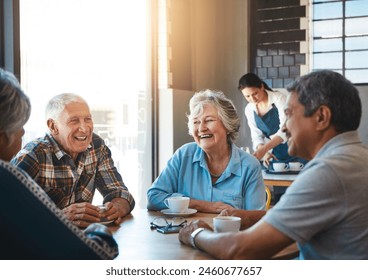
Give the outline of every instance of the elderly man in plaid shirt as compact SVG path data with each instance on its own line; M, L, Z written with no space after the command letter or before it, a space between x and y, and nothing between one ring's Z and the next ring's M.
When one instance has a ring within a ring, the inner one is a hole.
M23 169L40 185L55 203L67 216L73 223L81 227L85 227L92 223L104 221L113 221L117 224L122 223L122 218L133 210L135 203L134 199L125 185L121 176L117 170L111 157L111 151L100 137L93 132L93 122L89 107L86 101L76 94L60 94L51 99L46 108L46 116L49 133L42 137L30 142L13 158L12 163ZM100 208L91 204L96 188L102 195L106 211L101 213Z

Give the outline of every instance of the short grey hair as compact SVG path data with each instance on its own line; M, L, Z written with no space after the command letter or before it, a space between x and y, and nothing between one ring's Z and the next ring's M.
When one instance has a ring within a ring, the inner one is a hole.
M240 120L235 107L232 101L221 91L207 89L195 93L191 99L189 105L190 112L191 113L187 114L188 120L188 128L189 134L193 136L192 134L193 124L193 119L197 117L203 113L204 105L209 104L214 105L217 110L219 118L222 122L226 129L228 133L228 142L230 143L235 141L239 134L240 124Z
M50 119L57 120L62 112L68 104L72 103L73 102L82 102L87 104L87 103L83 98L78 95L71 93L63 93L53 97L47 104L45 114L46 120Z
M337 132L340 133L357 130L360 124L362 113L362 105L357 88L347 79L339 73L329 70L321 70L317 71L314 71L299 78L290 85L287 88L289 92L294 92L297 94L298 100L304 107L304 116L308 117L313 115L321 105L325 105L330 109L332 114L331 121Z
M22 129L28 120L30 116L31 112L31 104L29 99L24 93L16 77L11 73L7 71L0 68L0 131L4 132L10 138L12 134Z

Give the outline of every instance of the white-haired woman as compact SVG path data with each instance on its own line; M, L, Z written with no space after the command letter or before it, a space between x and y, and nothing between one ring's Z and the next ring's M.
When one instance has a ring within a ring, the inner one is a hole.
M260 164L257 159L238 148L233 142L238 135L240 121L233 103L221 91L205 90L194 94L190 101L190 113L188 117L188 126L189 134L193 136L195 142L186 144L179 148L168 162L166 167L154 182L148 192L148 210L159 210L167 208L164 202L167 198L174 196L186 196L190 197L189 207L201 212L218 213L225 209L248 209L259 210L265 208L265 191Z

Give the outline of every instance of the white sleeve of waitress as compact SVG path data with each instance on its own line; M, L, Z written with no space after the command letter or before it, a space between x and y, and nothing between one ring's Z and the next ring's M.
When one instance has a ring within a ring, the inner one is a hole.
M253 146L253 150L255 151L257 146L260 144L264 144L265 143L264 136L261 130L257 127L254 116L255 108L254 104L250 103L249 102L245 108L245 115L247 119L248 125L250 129L252 142Z
M269 95L271 99L271 102L276 106L278 110L280 123L280 127L278 131L274 134L270 136L271 139L276 136L278 136L282 138L283 139L283 143L285 143L287 139L286 136L286 135L283 131L282 133L282 128L285 123L286 119L285 113L284 111L286 103L286 93L283 93L279 91L275 91Z

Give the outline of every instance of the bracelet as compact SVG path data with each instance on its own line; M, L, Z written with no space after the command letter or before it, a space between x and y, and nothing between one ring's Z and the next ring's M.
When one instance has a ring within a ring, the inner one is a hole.
M196 246L195 242L195 238L198 234L204 230L206 229L204 228L199 228L197 229L191 233L191 239L190 239L192 247L198 249L200 249Z

